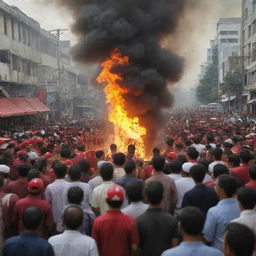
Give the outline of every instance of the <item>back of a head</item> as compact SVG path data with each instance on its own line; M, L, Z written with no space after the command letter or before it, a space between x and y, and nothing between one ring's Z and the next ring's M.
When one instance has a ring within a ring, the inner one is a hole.
M79 152L84 152L85 150L85 145L81 144L77 146L77 150L81 151Z
M238 189L237 194L237 199L244 209L248 209L249 210L254 209L254 208L256 204L256 190L253 189L248 187L242 187Z
M142 181L132 181L127 184L125 188L126 192L126 194L128 198L131 202L137 202L142 201L143 197L142 192L143 194L143 188L144 186Z
M83 212L81 208L77 206L71 206L67 208L66 208L64 212L64 214L63 221L65 225L68 230L76 230L82 225L83 219Z
M214 136L212 135L207 135L207 140L208 144L213 143L214 143Z
M61 157L66 158L71 158L71 149L69 147L65 147L61 149L60 152Z
M203 165L208 171L209 164L210 166L210 161L209 161L205 159L201 159L198 161L199 162L197 163Z
M177 174L181 173L182 169L182 164L179 160L176 160L172 161L170 164L169 162L169 166L171 173Z
M197 136L192 139L195 144L199 144L201 142L202 138L199 134L198 136Z
M95 153L95 155L97 159L101 159L104 155L105 154L103 150L97 150Z
M150 204L153 205L159 205L161 202L163 198L164 188L162 184L160 182L156 181L152 181L147 184L146 183L145 189L145 193Z
M156 171L162 171L164 167L165 163L165 158L162 156L155 156L153 159L152 163L153 167L155 170Z
M69 188L67 195L68 201L69 203L74 204L81 204L81 203L83 200L84 196L84 192L80 187L77 186Z
M236 154L232 154L228 156L228 162L232 164L232 166L237 167L241 166L240 165L240 156Z
M85 160L83 159L79 161L78 164L80 166L82 174L83 173L89 173L90 171L90 164Z
M249 161L253 159L253 157L250 151L251 150L243 149L240 153L240 158L243 163L249 163Z
M199 164L196 164L192 166L190 170L190 174L193 179L196 183L202 183L205 177L207 170L203 165Z
M190 206L182 209L180 214L178 218L180 222L182 228L185 233L192 236L196 236L200 235L203 229L204 223L204 216L202 212L199 208Z
M231 222L227 227L224 236L224 253L232 251L227 255L242 256L249 256L253 255L253 252L255 248L255 236L252 230L246 226L242 224L234 222Z
M106 181L112 180L113 176L114 169L112 164L110 163L106 163L102 164L99 171L101 176L105 182Z
M134 162L132 161L127 161L125 164L124 169L126 174L132 174L132 172L136 170L136 166Z
M20 164L18 167L18 172L21 177L27 177L29 172L31 168L32 167L28 164L23 163L25 164Z
M170 137L167 137L166 140L166 144L171 147L172 147L174 143L174 139Z
M58 179L59 178L64 178L67 172L67 165L61 162L57 162L59 163L56 163L53 167L54 172Z
M152 150L153 155L160 155L160 149L156 147Z
M256 165L252 165L249 169L249 176L252 180L256 180Z
M35 178L39 178L40 176L40 171L36 169L31 169L33 170L30 170L27 176L28 181L30 181Z
M237 179L232 176L224 174L223 174L219 176L217 180L217 184L220 188L224 190L225 195L229 198L233 197L236 192L238 188L238 183Z
M221 148L216 147L213 151L213 155L216 161L220 161L222 158L222 156L223 152Z
M69 170L71 180L74 181L79 181L81 178L81 173L82 175L81 169L79 165L72 165Z
M38 169L41 173L47 166L47 159L44 157L42 157L38 159L37 166Z
M223 164L218 164L214 166L213 169L213 176L216 178L221 175L223 174L227 174L228 176L229 172L229 169Z
M113 155L113 163L118 166L123 166L125 164L126 158L125 154L120 152Z
M22 222L25 229L28 230L35 231L40 225L43 219L43 217L42 213L40 209L35 207L30 207L32 208L27 208L24 212L22 218Z
M188 156L193 160L196 160L198 157L199 156L199 152L193 147L188 147L186 151Z

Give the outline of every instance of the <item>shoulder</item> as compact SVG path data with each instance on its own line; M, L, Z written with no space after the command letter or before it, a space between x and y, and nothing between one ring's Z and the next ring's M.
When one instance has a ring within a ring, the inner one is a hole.
M16 237L12 237L8 239L5 241L5 245L11 245L9 244L19 243L21 241L21 237L19 236L14 236Z
M177 247L164 251L162 255L160 256L173 256L182 255L182 251L181 246L177 246Z
M48 241L50 244L55 244L57 242L61 241L65 242L63 239L63 234L58 234L60 235L56 235L49 238Z

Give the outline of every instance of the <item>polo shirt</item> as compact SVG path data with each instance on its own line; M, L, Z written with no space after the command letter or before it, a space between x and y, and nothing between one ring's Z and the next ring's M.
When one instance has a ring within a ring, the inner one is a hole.
M92 236L96 241L101 256L131 256L131 244L139 244L139 239L138 232L135 221L132 217L124 215L121 211L115 210L109 210L103 215L95 219L93 227Z
M191 206L198 207L204 214L205 217L209 208L210 208L214 206L218 203L218 199L216 194L214 190L210 188L203 184L198 184L193 188L189 191L185 193L182 204L182 208L189 206Z
M231 172L231 174L238 178L245 184L249 182L250 181L249 174L249 164L243 164L239 167L233 168Z
M207 241L211 243L212 247L222 250L223 238L224 233L227 226L232 220L238 218L240 215L240 211L239 207L235 198L228 198L222 200L215 206L209 209L207 215L203 231L204 237Z
M40 209L43 215L43 220L41 225L39 229L38 228L38 233L44 238L48 238L48 228L53 226L53 221L52 208L50 204L46 201L41 199L40 196L36 196L28 195L26 198L18 200L15 207L14 214L15 219L17 220L18 228L19 233L20 233L24 232L24 228L22 222L22 217L26 209L30 208L31 207L36 207Z
M11 239L6 240L3 250L3 255L8 256L12 256L16 255L23 256L54 256L54 253L52 248L50 244L45 240L36 234L34 233L25 232L18 236L10 238Z
M183 242L178 246L172 249L170 249L164 252L161 256L220 256L224 255L218 250L205 245L200 241L196 242Z
M27 186L28 182L26 179L20 179L19 177L19 179L15 181L11 181L7 186L7 191L10 193L15 193L19 198L23 198L27 196L28 194Z
M179 234L178 231L177 222L175 218L171 215L162 210L161 208L153 209L150 208L143 214L137 218L137 224L141 241L140 244L141 251L139 255L142 256L159 256L164 251L171 247L171 240L174 238L178 238Z

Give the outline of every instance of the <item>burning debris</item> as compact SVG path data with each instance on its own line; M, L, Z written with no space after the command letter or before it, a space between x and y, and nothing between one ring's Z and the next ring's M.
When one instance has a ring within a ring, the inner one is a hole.
M179 80L183 70L183 59L175 54L161 47L161 41L168 35L174 33L184 9L186 0L82 0L77 1L69 0L56 0L57 2L67 5L72 11L76 20L72 30L79 36L79 41L72 51L73 58L77 61L84 62L100 62L103 69L97 81L106 83L105 92L107 101L110 105L109 114L109 121L115 125L115 141L121 151L125 151L124 145L130 142L142 148L139 153L144 157L145 151L144 147L154 142L158 131L162 126L163 117L160 110L171 107L173 99L167 87L168 82L175 82Z

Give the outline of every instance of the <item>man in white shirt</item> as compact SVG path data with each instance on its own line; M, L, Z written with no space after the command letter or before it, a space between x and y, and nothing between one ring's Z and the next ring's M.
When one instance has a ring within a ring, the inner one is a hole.
M194 143L192 146L197 150L199 154L203 152L205 149L206 148L205 145L201 144L202 137L198 135L199 136L197 136L192 139Z
M219 164L223 164L224 166L224 162L222 160L222 156L223 152L221 148L216 147L213 151L213 157L214 161L209 165L208 170L211 174L213 173L213 169L215 165Z
M112 181L113 177L113 173L114 169L112 164L110 163L106 163L102 165L99 171L100 171L100 174L103 180L103 183L95 188L94 189L92 195L92 208L96 215L96 216L104 214L109 208L106 201L106 195L107 191L110 187L114 185L114 183Z
M125 165L126 158L125 154L121 153L117 153L113 155L113 162L115 166L114 171L114 182L116 182L120 180L120 179L126 175L124 168L124 163Z
M70 187L75 187L73 186L79 187L83 190L84 194L82 205L82 208L85 209L90 210L91 208L91 204L92 190L91 186L87 183L83 182L80 181L82 173L80 167L77 165L73 165L75 166L71 166L70 171L70 178L71 180Z
M132 181L127 184L126 187L126 194L130 203L129 206L126 207L121 210L123 214L130 216L134 218L136 218L143 214L148 208L148 205L143 203L143 194L142 196L144 186L143 181L137 180L136 181Z
M177 208L181 208L182 203L184 195L187 191L191 190L195 185L195 183L190 175L190 171L191 167L195 164L189 162L182 164L182 173L181 171L182 178L178 180L175 182L177 190L178 197L178 201L176 206Z
M181 173L182 169L182 165L180 161L176 160L172 161L172 162L167 164L169 169L171 172L172 173L167 176L171 177L174 181L176 181L182 178Z
M97 247L96 243L94 239L86 235L82 234L78 231L83 221L83 213L82 209L77 206L70 206L65 210L63 220L66 229L63 234L57 235L52 237L47 241L52 245L55 255L56 256L68 256L72 255L87 256L99 256Z
M69 183L64 179L67 171L67 167L64 163L58 162L53 167L54 172L57 178L56 179L53 183L48 185L45 191L45 199L50 203L51 203L52 207L54 222L56 224L59 222L63 209L67 202L67 192L70 186L70 183Z
M88 184L91 186L92 190L96 187L103 183L103 179L102 178L99 174L99 170L101 166L105 163L109 163L106 161L99 161L97 164L97 169L95 171L96 175L93 179L89 180Z

